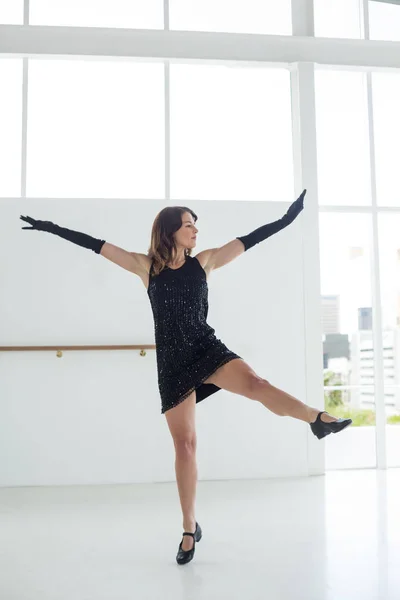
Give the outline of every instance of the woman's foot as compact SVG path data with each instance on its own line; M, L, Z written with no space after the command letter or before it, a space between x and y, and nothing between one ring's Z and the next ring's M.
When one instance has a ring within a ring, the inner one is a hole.
M183 532L183 540L180 542L176 559L177 563L181 565L185 564L189 562L193 559L195 552L195 543L200 541L202 537L202 531L200 526L196 521L194 529L194 532L188 531ZM184 542L186 537L190 537L193 541L192 546L189 550L185 550L184 546Z
M335 417L330 415L329 413L323 413L321 416L321 420L324 422L333 422L338 420L339 419Z
M330 414L324 411L320 411L315 420L310 423L311 431L319 438L317 439L321 439L328 435L332 433L337 433L352 424L352 419L334 418ZM324 415L326 415L326 419L323 419Z
M320 417L321 421L329 423L332 422L337 421L339 420L335 417L330 415L329 413L323 412ZM312 414L310 423L314 423L316 420L320 411L316 409L315 409Z
M182 543L182 549L186 551L191 550L193 547L194 543L194 539L190 536L183 536ZM188 525L187 528L184 524L184 531L194 533L196 528L196 521L192 522L194 523Z

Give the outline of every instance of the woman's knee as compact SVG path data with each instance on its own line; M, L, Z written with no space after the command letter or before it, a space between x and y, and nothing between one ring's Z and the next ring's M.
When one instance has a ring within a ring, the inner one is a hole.
M196 434L193 434L190 432L187 433L189 434L182 436L173 439L176 452L177 455L182 456L189 456L195 454L197 447L197 443Z

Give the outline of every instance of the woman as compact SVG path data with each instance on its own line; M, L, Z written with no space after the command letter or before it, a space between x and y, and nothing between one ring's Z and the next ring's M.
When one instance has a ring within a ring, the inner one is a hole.
M19 217L33 226L22 228L50 232L91 250L139 276L147 289L154 317L158 380L161 402L174 443L176 454L175 469L183 517L184 531L176 559L179 564L184 564L193 559L196 541L201 539L202 531L195 518L195 500L197 477L195 417L195 404L222 389L259 401L277 415L294 417L310 424L312 432L320 439L331 433L337 433L352 423L351 419L337 419L326 412L310 407L274 386L260 376L238 355L228 349L215 335L215 330L207 324L208 304L208 291L207 278L212 270L222 267L258 243L288 226L304 208L305 189L280 220L264 225L245 236L238 237L221 247L205 250L192 257L198 231L196 227L197 215L187 207L167 207L160 211L153 224L150 248L147 255L128 252L103 240L58 226L51 222L35 220L29 217Z

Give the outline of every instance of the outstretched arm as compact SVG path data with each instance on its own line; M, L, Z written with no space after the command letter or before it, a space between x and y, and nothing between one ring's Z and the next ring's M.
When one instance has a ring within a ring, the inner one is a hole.
M29 230L27 231L35 230L42 231L54 234L83 247L93 250L95 253L100 254L101 248L105 244L105 240L101 240L90 236L86 234L61 227L50 221L37 220L30 217L21 215L20 219L30 224L32 227L22 227L23 230Z
M255 230L248 235L235 238L242 241L246 251L258 243L270 237L293 222L298 215L304 208L304 197L306 193L305 189L297 200L293 202L284 216L280 219L271 223L266 224Z
M137 274L144 268L139 259L142 256L136 253L131 253L119 247L105 241L80 232L61 227L49 221L36 220L28 216L24 217L21 214L20 219L29 223L32 227L22 227L22 229L43 231L57 235L71 242L81 246L103 256L109 260L125 269Z
M210 271L223 266L255 245L273 235L293 222L298 215L304 208L304 198L306 191L305 189L297 200L293 202L284 216L280 219L262 226L247 235L239 237L218 248L208 249L198 254L202 256L206 268Z

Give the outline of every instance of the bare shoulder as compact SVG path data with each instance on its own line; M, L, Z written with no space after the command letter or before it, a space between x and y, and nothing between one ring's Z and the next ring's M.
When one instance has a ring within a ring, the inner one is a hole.
M199 262L201 266L204 270L206 274L207 279L207 281L212 270L212 261L211 259L213 255L214 249L208 249L198 253L194 258L196 258Z
M131 252L129 253L134 259L136 265L135 272L141 279L147 291L149 286L151 259L146 255L141 253Z
M137 263L140 269L141 269L148 273L150 272L151 262L151 260L146 254L134 252L130 252L131 256L133 256Z
M198 253L194 258L196 258L199 262L203 268L205 270L209 269L210 260L213 254L214 250L215 249L207 249Z
M207 271L211 271L219 268L229 263L242 254L245 250L244 242L236 238L219 247L208 249L201 252L197 256L200 261L206 265L202 267Z

